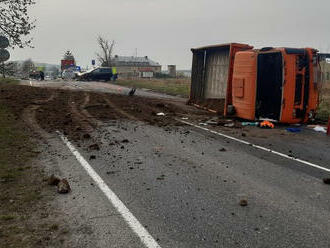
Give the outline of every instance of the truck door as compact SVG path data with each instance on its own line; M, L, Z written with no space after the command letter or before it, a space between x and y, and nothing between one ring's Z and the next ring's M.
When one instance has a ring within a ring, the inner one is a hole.
M282 54L279 52L269 52L267 53L262 53L258 55L257 68L257 85L256 108L256 118L265 118L279 121L281 116L282 98L283 72L283 63Z

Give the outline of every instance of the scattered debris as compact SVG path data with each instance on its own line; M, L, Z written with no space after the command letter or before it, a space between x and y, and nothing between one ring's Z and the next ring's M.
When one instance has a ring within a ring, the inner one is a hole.
M48 180L48 185L55 186L57 186L60 181L60 179L53 174L48 178L47 182Z
M123 141L122 139L122 143L129 143L129 140L128 139L124 139Z
M330 178L324 178L323 181L324 184L326 184L330 185Z
M229 124L224 124L224 127L228 127L231 128L235 127L235 123L227 123Z
M209 120L206 122L208 125L218 125L218 122L216 118L214 118Z
M165 116L165 113L161 112L156 114L158 116Z
M160 175L162 176L157 177L157 180L164 180L165 179L165 175Z
M220 152L223 152L228 151L224 148L219 149Z
M83 138L86 139L90 139L91 138L90 134L87 133L83 135Z
M265 128L274 129L275 127L275 125L271 122L267 120L266 120L262 122L261 121L260 126L261 128Z
M294 133L298 133L302 131L300 128L287 128L286 130L289 132Z
M95 150L99 151L100 149L99 145L97 144L93 144L89 146L90 151L91 150Z
M66 179L62 179L62 181L61 179L57 186L57 189L58 193L62 194L66 194L70 192L71 190L70 186L67 180Z
M203 126L207 126L209 124L205 123L199 123L199 125Z
M312 129L317 132L327 133L327 129L325 127L321 126L317 126Z
M186 117L183 117L180 119L184 120L188 120L190 118Z
M247 206L248 205L248 201L246 199L242 199L241 201L240 199L239 205L243 207Z
M161 108L165 108L166 107L165 104L161 103L157 103L156 106L156 107Z
M242 124L241 122L242 126L259 126L259 122L242 122Z
M90 160L95 160L96 158L96 156L95 155L91 155L89 159Z
M128 94L129 96L133 96L135 94L136 90L137 89L133 87L129 92Z

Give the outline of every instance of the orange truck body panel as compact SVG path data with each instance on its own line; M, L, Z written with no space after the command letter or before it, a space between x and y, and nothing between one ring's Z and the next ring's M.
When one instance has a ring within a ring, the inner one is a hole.
M265 50L254 50L244 51L236 53L234 64L232 92L232 103L235 108L237 117L243 118L249 120L255 120L261 118L266 118L285 123L296 123L307 122L309 118L314 114L318 105L319 94L318 85L318 69L319 67L316 54L316 50L310 48L302 49L276 48L270 48Z

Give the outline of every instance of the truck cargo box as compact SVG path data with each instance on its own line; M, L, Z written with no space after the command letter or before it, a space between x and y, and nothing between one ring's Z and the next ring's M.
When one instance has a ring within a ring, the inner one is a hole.
M193 56L192 73L191 84L190 103L194 105L214 111L226 115L227 113L227 106L232 104L232 77L235 54L240 51L251 49L254 48L246 44L232 43L224 44L191 49Z

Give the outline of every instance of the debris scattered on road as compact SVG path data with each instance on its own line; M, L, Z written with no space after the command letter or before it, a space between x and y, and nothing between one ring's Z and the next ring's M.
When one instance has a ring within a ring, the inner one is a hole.
M323 180L324 184L326 184L330 185L330 178L324 178Z
M248 205L248 201L245 199L241 199L239 203L240 206L244 207Z
M287 128L286 130L289 132L294 133L298 133L302 131L300 128Z
M184 120L188 120L190 118L186 117L183 117L180 119Z
M87 133L83 135L83 138L86 139L90 139L91 138L90 134Z
M48 178L47 182L48 180L48 185L55 186L57 186L60 181L60 179L53 174Z
M203 126L207 126L209 124L205 123L199 123L199 125Z
M164 180L165 179L165 175L160 175L162 176L157 177L157 180Z
M275 125L271 122L267 120L264 121L260 123L260 128L265 128L274 129L275 127Z
M129 143L129 140L128 139L124 139L123 141L122 139L122 143Z
M135 94L136 90L136 88L132 88L129 92L128 94L129 96L133 96Z
M156 114L158 116L165 116L165 113L161 112Z
M219 149L220 152L223 152L228 151L224 148Z
M117 174L115 173L119 171L109 171L105 173L108 175L112 175Z
M100 149L99 145L97 144L93 144L89 146L90 151L91 150L95 150L99 151Z
M212 118L214 119L211 119L207 121L206 120L206 124L210 125L214 125L214 126L218 125L218 120L216 118Z
M66 194L70 192L71 190L70 186L67 180L65 179L63 179L58 183L57 188L58 193L62 194Z
M224 127L228 127L231 128L235 127L235 123L227 123L229 124L224 124Z
M89 159L90 160L95 160L96 158L96 156L95 155L91 155Z
M321 126L317 126L312 129L317 132L327 133L327 129L325 127Z
M259 122L242 122L241 125L244 126L259 126Z

